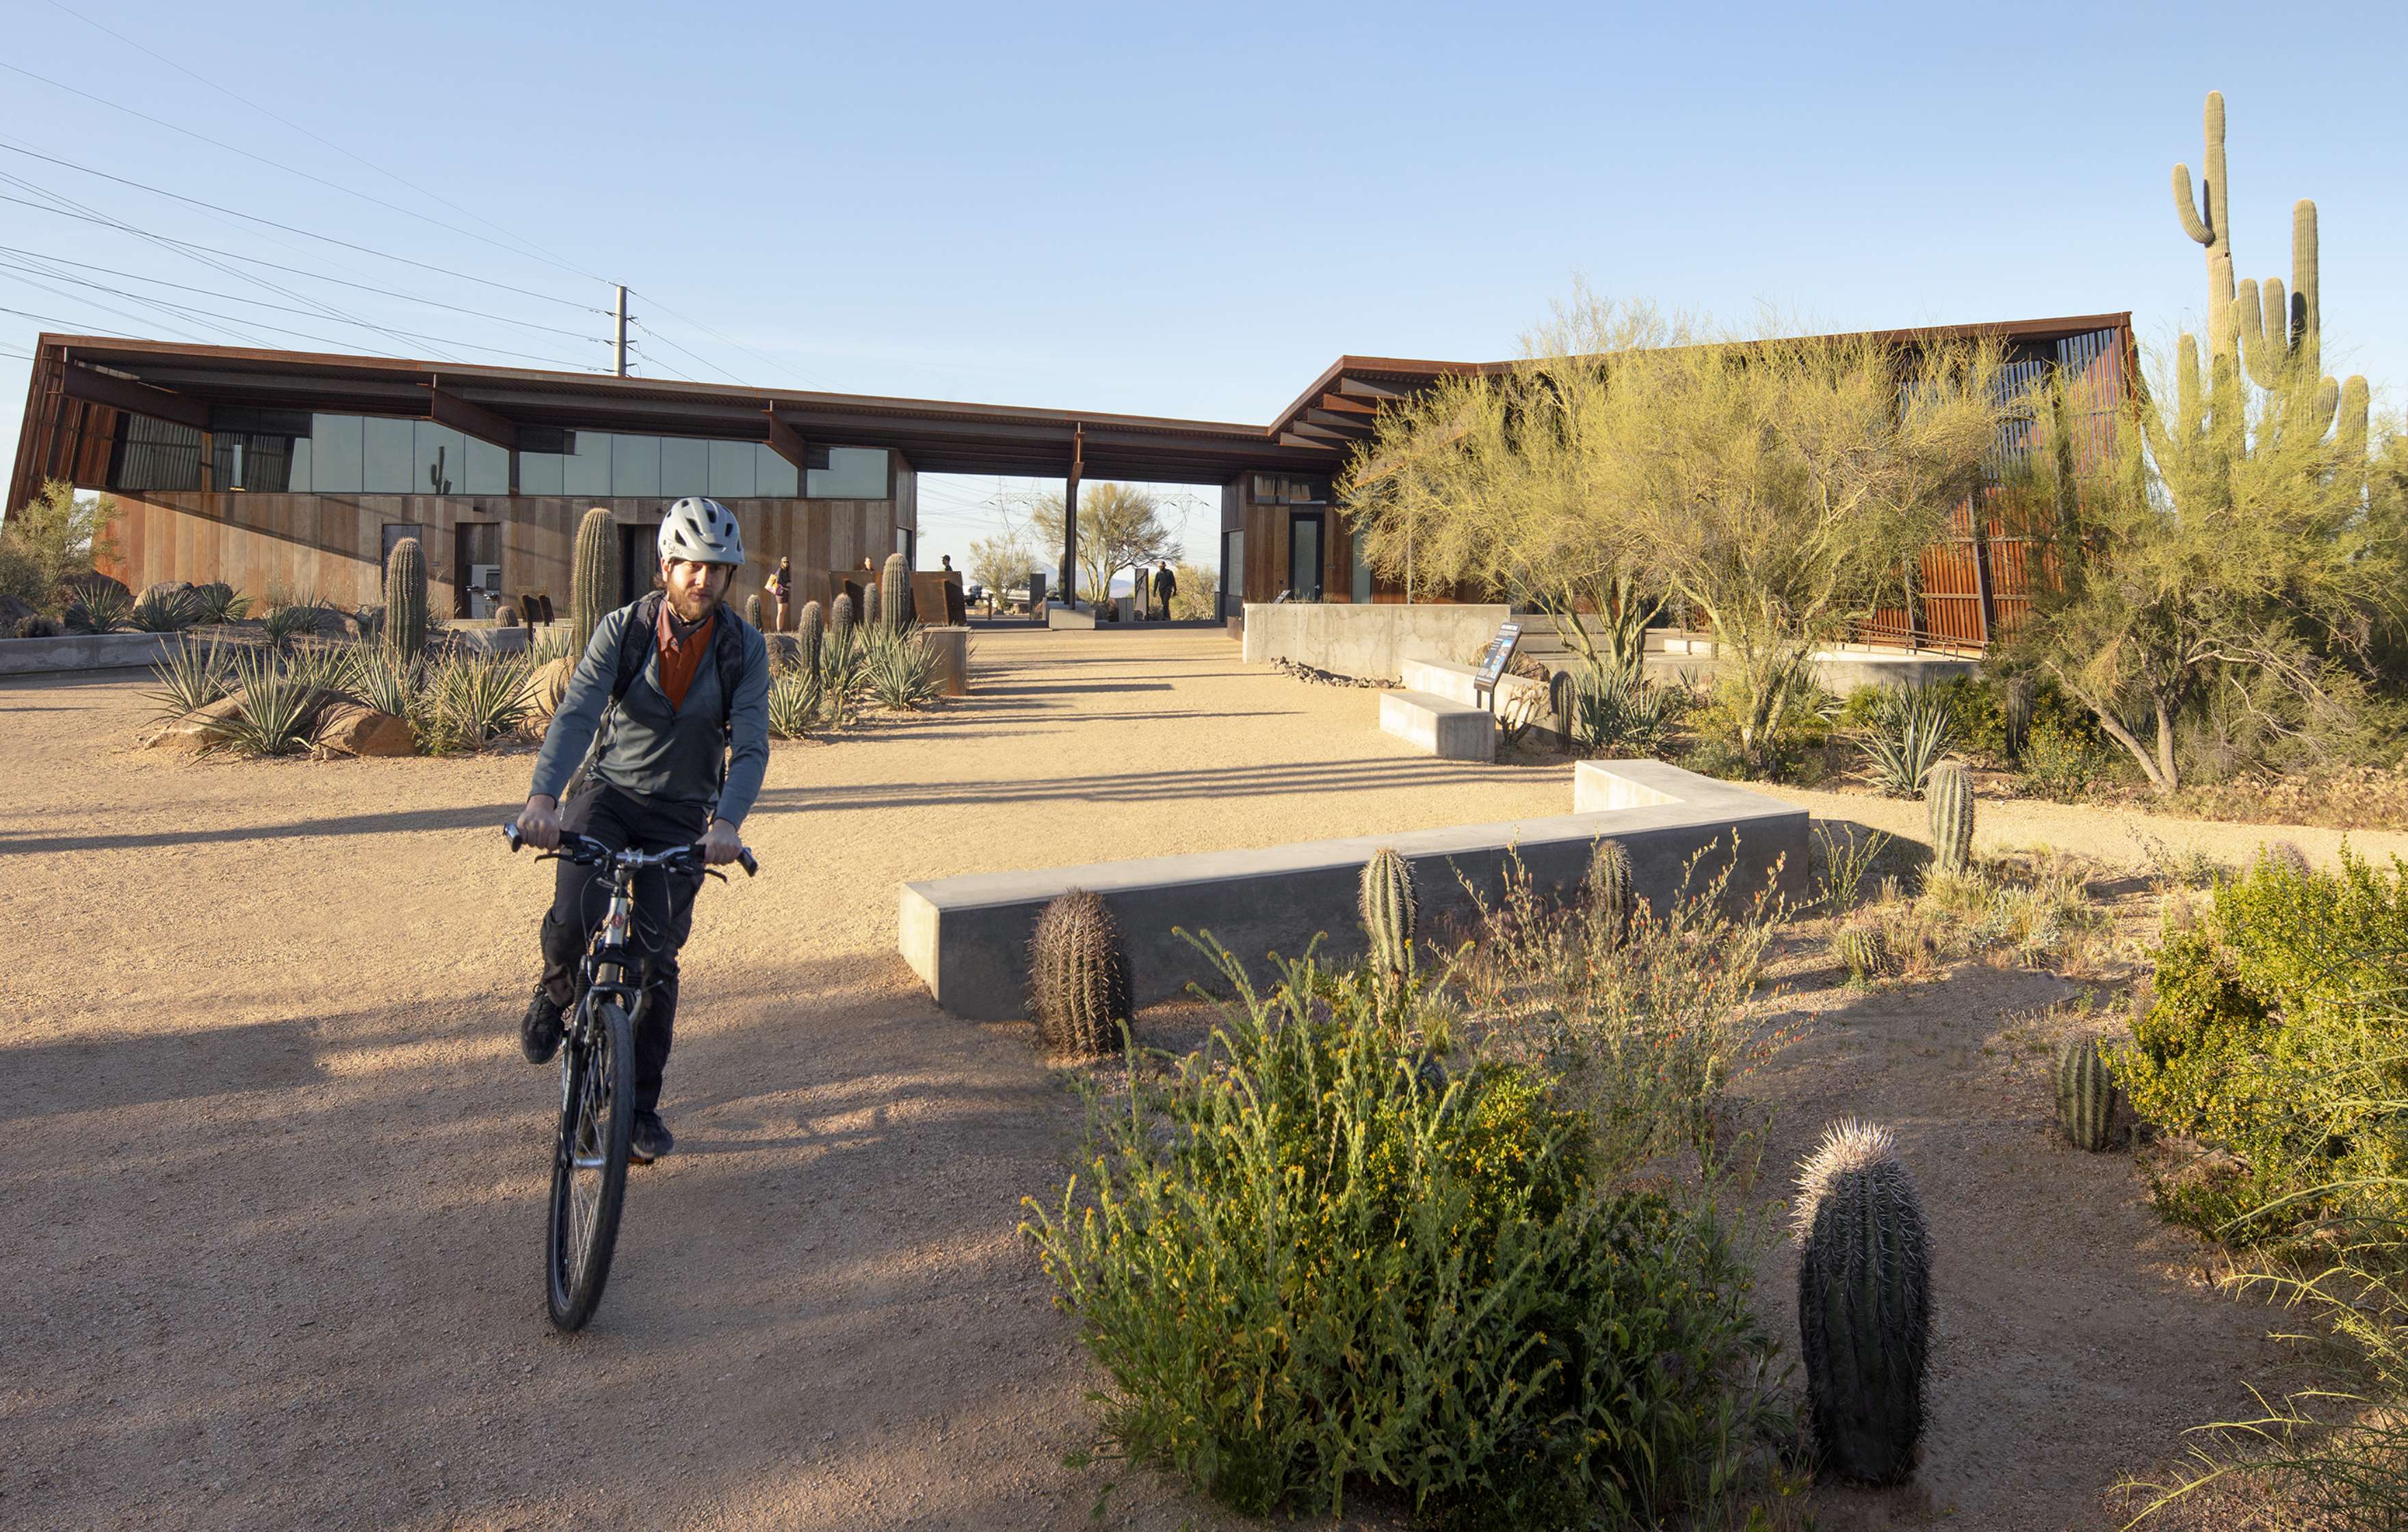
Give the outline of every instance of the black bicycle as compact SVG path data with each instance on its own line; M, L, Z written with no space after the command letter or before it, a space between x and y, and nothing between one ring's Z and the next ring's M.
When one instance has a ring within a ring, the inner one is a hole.
M588 837L563 832L561 849L541 857L609 871L610 900L580 966L579 997L565 1023L561 1050L562 1095L549 1208L546 1253L548 1312L555 1327L575 1332L588 1322L602 1297L613 1255L629 1163L634 1069L633 1037L650 1001L632 946L636 915L635 878L647 869L726 876L704 865L698 845L656 852L616 851ZM513 854L524 843L515 823L503 826ZM757 861L747 848L737 858L749 876L757 874Z

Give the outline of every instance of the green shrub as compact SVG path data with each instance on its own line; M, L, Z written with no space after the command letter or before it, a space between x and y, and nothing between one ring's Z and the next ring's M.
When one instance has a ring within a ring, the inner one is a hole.
M1748 1310L1749 1271L1713 1213L1592 1180L1586 1120L1555 1103L1545 1075L1512 1065L1482 1064L1455 1078L1404 1041L1385 987L1367 971L1334 978L1298 962L1270 995L1258 995L1225 952L1216 956L1237 996L1210 1043L1159 1087L1140 1085L1125 1110L1098 1112L1088 1169L1025 1226L1113 1389L1106 1397L1108 1436L1132 1456L1162 1464L1245 1512L1340 1511L1350 1493L1396 1494L1428 1525L1553 1528L1601 1516L1646 1524L1709 1507L1728 1491L1767 1409L1752 1389L1772 1349Z
M2344 851L2342 871L2327 874L2265 856L2243 877L2221 884L2202 920L2186 929L2168 928L2157 953L2152 1002L2114 1069L2143 1121L2234 1156L2239 1172L2220 1179L2164 1178L2156 1190L2160 1210L2174 1221L2237 1243L2274 1236L2321 1215L2391 1219L2408 1210L2392 1188L2408 1171L2408 1139L2401 1133L2399 1101L2408 1095L2408 1067L2397 1062L2398 1042L2373 1008L2396 996L2408 974L2408 865L2395 859L2387 875Z
M1749 776L1749 757L1742 737L1742 722L1747 715L1748 698L1745 687L1736 677L1723 676L1710 689L1701 704L1688 710L1685 720L1693 738L1682 764L1704 774L1737 780ZM1810 682L1784 694L1785 705L1773 720L1758 758L1767 780L1789 780L1799 777L1810 752L1827 743L1840 705L1828 692Z

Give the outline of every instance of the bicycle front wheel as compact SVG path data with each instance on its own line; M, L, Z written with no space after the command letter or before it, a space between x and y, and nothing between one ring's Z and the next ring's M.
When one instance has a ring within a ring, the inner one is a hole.
M589 1017L570 1030L563 1073L564 1094L553 1167L547 1246L547 1296L550 1319L560 1330L576 1332L588 1322L599 1302L609 1276L624 1199L632 1123L633 1049L631 1019L615 1002L588 994Z

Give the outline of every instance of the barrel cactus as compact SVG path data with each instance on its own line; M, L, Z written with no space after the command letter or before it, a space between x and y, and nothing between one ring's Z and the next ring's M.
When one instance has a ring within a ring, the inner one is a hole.
M1585 879L1585 890L1592 911L1601 923L1609 941L1618 945L1627 932L1636 913L1637 902L1632 866L1627 847L1619 840L1604 839L1595 847Z
M815 670L821 666L824 632L822 604L814 600L806 603L801 609L799 621L799 637L801 655L806 667Z
M1971 867L1974 818L1974 805L1970 774L1961 762L1944 760L1931 768L1925 784L1935 867L1944 873L1962 873Z
M2112 1148L2121 1133L2121 1094L2113 1078L2099 1037L2086 1033L2068 1038L2059 1047L2057 1059L2057 1097L2060 1121L2071 1141L2085 1152L2097 1153Z
M850 651L853 624L853 610L850 594L840 594L834 598L827 639L829 645L839 658Z
M414 658L424 651L427 631L427 580L425 564L420 541L412 537L400 538L388 555L385 575L385 644L404 658Z
M1821 1462L1843 1478L1876 1483L1901 1482L1915 1467L1921 1432L1931 1310L1930 1239L1914 1179L1898 1157L1890 1133L1870 1124L1851 1121L1836 1125L1801 1167L1794 1226L1800 1249L1797 1295L1800 1345L1807 1374L1809 1412Z
M915 617L909 563L904 554L897 552L889 555L882 567L881 579L881 605L886 623L899 630L912 625Z
M1397 979L1412 971L1417 906L1417 898L1411 864L1391 848L1382 848L1366 863L1360 879L1359 909L1371 965L1383 979Z
M760 594L754 594L747 596L744 608L744 617L749 625L757 630L763 629L763 602Z
M2261 855L2268 866L2282 875L2294 880L2305 879L2311 875L2311 866L2302 849L2294 841L2284 839L2266 843Z
M1896 958L1885 927L1876 923L1862 923L1845 926L1833 935L1832 952L1846 967L1852 983L1865 984L1889 977L1896 971Z
M615 530L609 509L597 507L588 510L580 523L574 545L570 591L571 653L582 654L600 621L615 605Z
M1100 898L1089 891L1072 890L1050 901L1039 918L1029 951L1029 1004L1041 1041L1050 1052L1091 1055L1118 1051L1132 1013L1131 982L1118 927Z

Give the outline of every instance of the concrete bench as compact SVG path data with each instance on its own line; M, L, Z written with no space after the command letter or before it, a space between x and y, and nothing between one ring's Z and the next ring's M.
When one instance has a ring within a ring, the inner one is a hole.
M1423 691L1387 691L1381 694L1380 726L1384 731L1444 760L1492 762L1495 757L1496 729L1494 717L1484 709Z
M1729 867L1727 896L1735 905L1754 897L1771 879L1784 897L1800 903L1807 892L1808 816L1802 809L1653 760L1577 765L1571 814L1280 846L907 882L900 891L898 938L901 953L944 1009L977 1020L1010 1020L1022 1015L1028 941L1044 905L1072 888L1101 895L1120 924L1140 1005L1173 997L1191 981L1211 981L1211 966L1173 928L1210 934L1259 974L1267 951L1299 956L1317 933L1332 961L1350 962L1364 950L1355 909L1360 869L1377 850L1391 846L1414 866L1425 933L1466 906L1465 880L1494 904L1514 855L1538 887L1558 893L1583 879L1598 839L1619 839L1630 852L1638 894L1660 907L1676 896L1692 859L1700 883Z

